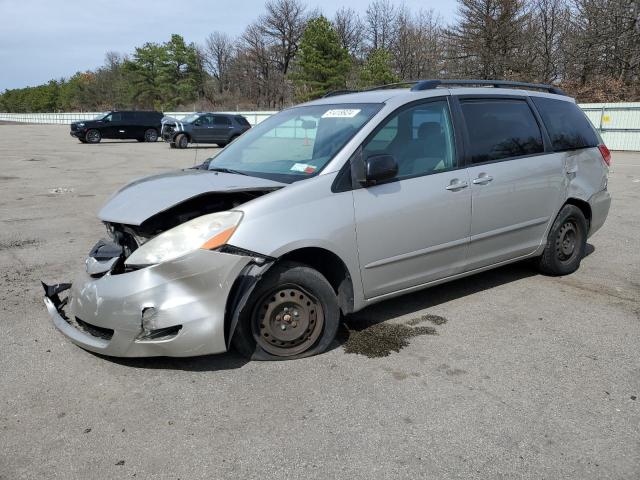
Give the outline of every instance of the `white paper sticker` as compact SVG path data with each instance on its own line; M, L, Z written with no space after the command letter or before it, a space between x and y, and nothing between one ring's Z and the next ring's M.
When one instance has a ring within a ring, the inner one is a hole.
M307 173L311 173L315 172L316 169L317 168L311 165L300 163L296 163L289 169L292 171Z
M321 118L352 118L356 116L361 110L359 109L332 109L324 113Z

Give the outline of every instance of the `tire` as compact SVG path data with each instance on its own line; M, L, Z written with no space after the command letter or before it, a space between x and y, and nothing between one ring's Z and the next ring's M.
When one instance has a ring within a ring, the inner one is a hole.
M177 148L182 149L184 149L188 147L188 139L186 135L182 134L179 134L175 136L174 142Z
M577 206L566 204L560 211L550 230L545 248L542 255L538 260L538 268L542 273L553 276L559 276L574 273L579 267L581 261L585 254L588 229L587 222L581 210Z
M334 290L324 276L314 269L298 263L283 262L272 267L259 282L240 314L239 321L232 338L232 342L237 351L247 358L254 360L281 360L302 358L321 353L327 349L334 340L340 322L340 311Z
M87 142L85 138L78 138L78 139L81 143L86 144Z
M143 138L137 138L136 140L139 142L143 142L146 140Z
M100 142L101 140L101 134L99 130L95 129L91 129L87 131L85 135L85 139L87 143L95 144Z
M144 137L144 141L147 142L156 142L158 139L158 133L156 129L152 128L145 130Z
M174 142L170 142L169 147L170 145L170 148L174 149L176 148L176 144Z

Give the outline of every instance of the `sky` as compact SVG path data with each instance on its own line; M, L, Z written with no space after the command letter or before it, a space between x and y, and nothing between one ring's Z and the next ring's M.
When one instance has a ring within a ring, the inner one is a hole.
M203 43L209 34L217 30L226 32L234 36L238 35L264 11L264 0L109 0L97 3L73 0L0 0L0 93L6 89L38 85L53 79L70 76L79 71L85 71L102 65L106 52L129 53L146 42L166 42L172 33L181 34L187 42ZM455 0L405 0L392 3L399 4L404 3L410 10L432 9L440 14L447 23L455 17L456 5ZM311 9L319 8L330 19L337 9L347 5L363 15L370 0L305 0Z

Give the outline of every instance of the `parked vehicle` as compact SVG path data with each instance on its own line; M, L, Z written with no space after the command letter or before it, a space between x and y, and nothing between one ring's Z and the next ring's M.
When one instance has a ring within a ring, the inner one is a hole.
M98 143L103 139L135 139L141 142L155 142L158 138L161 126L162 113L154 111L112 111L99 115L94 119L71 123L70 135L77 138L83 143Z
M283 111L265 120L200 167L140 179L119 190L98 213L112 237L95 245L74 284L45 286L45 303L56 326L75 343L91 351L114 356L188 356L223 352L233 346L252 359L297 358L323 352L334 340L340 317L389 298L523 259L534 259L541 271L552 276L574 273L584 256L587 238L603 226L611 204L607 184L610 153L574 100L552 86L494 81L420 81L411 88L384 89L327 97ZM70 288L70 295L62 301L59 295Z
M237 114L207 113L199 112L187 116L180 120L169 117L163 118L162 138L169 143L171 148L187 148L189 143L204 143L217 144L220 148L225 146L251 128L250 124L244 116Z

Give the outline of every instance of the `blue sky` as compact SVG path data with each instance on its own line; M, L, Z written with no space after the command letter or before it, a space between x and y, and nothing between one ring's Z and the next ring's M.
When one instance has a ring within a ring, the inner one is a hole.
M182 34L188 42L202 43L211 31L220 30L236 36L263 12L264 0L111 0L95 2L72 0L0 0L0 90L41 84L53 78L67 77L76 72L94 68L102 64L107 51L126 53L148 41L163 42L173 33ZM429 9L439 12L446 22L455 17L456 2L452 0L404 0L404 4L412 10ZM370 0L305 0L311 8L319 7L329 18L342 6L346 5L363 14Z

